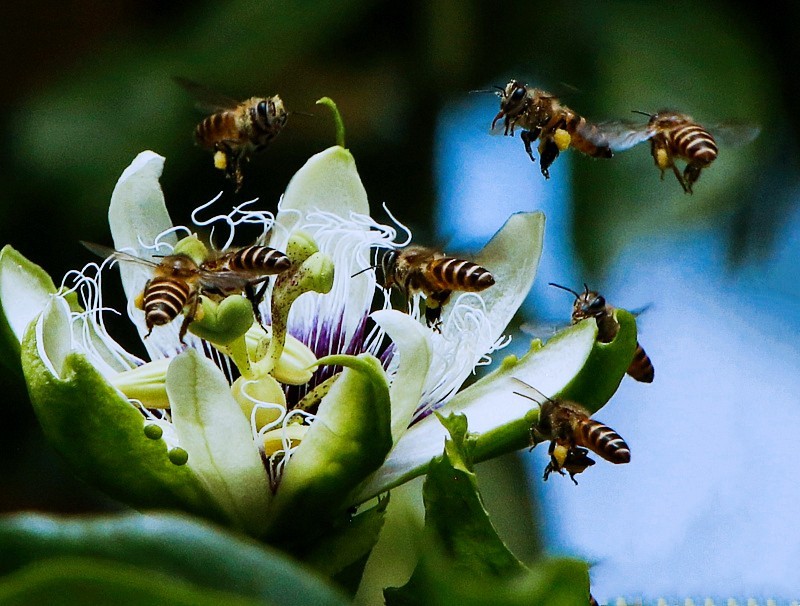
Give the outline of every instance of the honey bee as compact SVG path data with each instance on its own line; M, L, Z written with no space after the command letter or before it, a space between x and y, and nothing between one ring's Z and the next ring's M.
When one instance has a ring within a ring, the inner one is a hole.
M607 343L612 341L616 336L619 326L613 315L615 308L608 304L603 296L598 293L588 289L588 285L584 284L585 291L580 294L569 288L553 283L548 284L569 292L575 296L571 318L571 323L575 324L586 318L595 318L598 328L597 338L600 342ZM652 362L641 345L637 341L637 346L632 360L626 372L634 379L641 382L652 383L654 376L654 368Z
M182 344L189 326L196 317L200 295L222 297L243 292L251 302L256 319L261 324L261 318L258 306L264 295L268 276L283 272L291 266L291 262L285 254L269 247L256 245L223 253L205 260L200 265L187 254L164 255L156 262L97 244L81 242L87 249L104 258L113 257L118 260L146 266L153 270L153 277L147 281L142 292L136 299L136 306L145 312L145 322L149 336L155 326L162 326L174 320L182 311L187 310L179 331L179 339ZM263 283L257 293L254 287Z
M563 475L563 470L567 470L575 484L574 475L583 471L595 462L586 455L591 451L609 462L616 464L624 464L630 462L631 452L625 441L616 431L604 424L590 418L590 413L580 404L567 400L546 398L542 403L529 395L520 392L513 392L536 402L540 405L539 420L530 428L533 444L550 439L551 443L548 451L551 459L545 471L544 480L554 471ZM536 389L519 379L514 379L532 390Z
M239 191L243 183L242 163L248 160L253 151L260 151L279 134L287 122L288 114L281 99L278 95L267 97L253 97L241 102L219 95L199 84L183 78L175 78L176 81L199 100L204 109L209 109L213 112L199 123L195 130L195 137L198 144L215 152L214 161L217 168L225 171L226 176L235 182L235 191Z
M426 320L429 326L437 326L441 315L441 307L447 302L452 291L479 292L493 285L495 281L491 273L476 263L448 256L431 248L417 245L411 245L399 250L390 249L382 255L381 264L383 275L383 287L388 289L395 285L407 299L417 292L423 293L426 297Z
M597 125L600 135L613 151L622 151L648 139L651 144L651 154L663 180L665 171L671 168L686 194L693 194L693 184L698 180L703 169L709 167L718 155L717 139L724 144L733 146L747 143L758 135L759 129L751 125L729 123L706 128L697 123L690 116L671 110L660 110L654 114L637 111L633 112L648 116L649 120L647 124L637 126L621 121ZM679 159L687 162L682 174L674 162Z
M516 127L523 129L520 136L531 160L535 161L532 150L532 143L539 139L540 170L545 178L549 178L549 168L560 153L571 146L590 157L611 158L613 154L602 133L592 124L560 102L557 97L545 91L511 80L505 87L500 89L500 110L492 122L493 130L500 119L504 119L504 134L513 136Z

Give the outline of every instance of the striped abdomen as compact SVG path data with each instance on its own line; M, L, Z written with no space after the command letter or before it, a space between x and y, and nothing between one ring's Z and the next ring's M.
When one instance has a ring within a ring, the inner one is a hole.
M459 291L476 292L484 290L495 283L494 277L489 271L474 263L456 258L442 257L433 259L429 262L427 274L433 290L446 291Z
M274 248L258 245L254 245L226 253L219 259L219 263L225 270L241 272L257 275L266 275L277 274L289 269L292 263L286 254Z
M190 296L190 287L188 283L182 280L156 276L144 288L142 306L145 313L146 326L150 330L155 326L160 326L168 323L175 319L185 306Z
M638 381L648 383L652 383L654 376L654 368L650 359L639 343L637 341L637 347L631 363L626 372L631 377Z
M571 135L571 146L581 152L592 157L612 158L613 154L605 135L597 126L588 122L582 117L570 112L565 122L565 128Z
M697 124L685 124L673 128L668 134L669 140L674 154L684 157L690 162L704 166L709 164L717 158L718 150L715 140L709 132Z
M580 423L575 432L575 439L578 445L584 446L603 458L615 464L629 463L631 456L629 448L621 436L609 427L597 421L589 419Z
M216 144L224 141L233 142L239 142L242 136L237 125L235 111L222 111L208 116L202 121L198 125L195 132L196 138L199 144L205 147L214 148Z

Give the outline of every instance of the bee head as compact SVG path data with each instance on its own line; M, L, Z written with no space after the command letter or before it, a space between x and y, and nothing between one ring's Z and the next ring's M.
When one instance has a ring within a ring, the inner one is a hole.
M396 283L395 276L395 272L399 255L398 251L394 249L390 249L385 251L381 259L381 267L383 275L383 287L387 289L392 287Z
M197 274L199 270L197 263L189 256L185 254L168 255L163 257L159 265L164 269L168 270L174 277L187 278Z
M261 99L258 101L255 108L256 120L265 128L276 125L283 126L286 122L288 114L280 97L276 95L269 98Z

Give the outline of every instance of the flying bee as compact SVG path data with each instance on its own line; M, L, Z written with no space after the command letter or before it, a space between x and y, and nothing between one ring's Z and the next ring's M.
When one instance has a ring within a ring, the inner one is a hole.
M399 250L391 249L384 253L381 260L383 275L383 288L388 289L395 285L407 299L417 292L423 293L426 298L425 316L429 326L437 326L441 315L441 308L448 300L452 291L479 292L493 285L495 281L491 273L476 263L448 256L431 248L417 245L411 245Z
M590 418L590 413L581 405L573 401L548 398L523 381L514 377L527 388L536 391L546 399L542 402L527 394L519 392L514 393L532 400L541 406L538 421L530 428L533 444L550 439L550 462L545 470L545 481L553 470L563 475L563 470L567 470L575 484L574 475L583 471L595 462L586 455L591 451L609 462L616 464L630 463L631 455L629 447L618 433L606 425Z
M240 102L220 95L195 82L177 76L175 80L198 99L203 108L213 112L199 123L195 130L195 137L198 144L215 152L214 161L216 168L225 171L226 176L234 181L237 193L243 184L242 163L248 160L253 151L260 151L279 134L287 122L288 114L281 99L278 95L267 97L254 97Z
M697 123L688 115L671 110L664 109L654 114L638 111L633 112L647 116L650 120L644 125L633 125L623 121L611 122L597 125L600 135L613 151L622 151L649 139L651 146L651 154L663 180L665 171L671 168L686 194L693 194L693 184L698 180L703 169L709 167L718 155L718 142L731 146L742 145L752 140L758 135L759 129L751 125L731 123L718 125L707 128ZM682 174L674 162L679 159L687 162Z
M584 284L585 290L580 294L569 288L553 283L548 284L575 295L571 317L571 323L575 324L587 318L595 318L598 328L597 338L600 342L607 343L612 341L616 336L619 326L613 315L615 308L606 302L605 298L597 292L588 290L588 285ZM637 340L637 346L632 360L626 372L634 379L641 382L652 383L654 376L654 368L652 362Z
M189 255L179 253L163 256L156 262L97 244L81 242L87 249L104 258L112 257L120 261L134 263L153 269L153 277L148 280L135 302L136 307L144 310L148 337L155 326L169 324L184 310L185 316L179 331L179 338L182 343L189 326L196 317L200 295L222 297L243 292L251 302L256 319L262 323L258 306L265 292L265 284L257 293L254 288L261 283L267 284L268 276L283 272L291 266L290 260L284 253L268 247L257 245L222 253L199 264Z
M539 139L540 170L545 178L549 178L549 168L560 153L571 146L590 157L609 158L613 155L611 148L606 144L602 133L592 124L559 101L557 97L543 90L512 80L504 88L500 88L500 110L492 122L493 130L500 119L504 120L504 134L513 136L516 127L522 129L521 138L528 156L535 162L531 144Z

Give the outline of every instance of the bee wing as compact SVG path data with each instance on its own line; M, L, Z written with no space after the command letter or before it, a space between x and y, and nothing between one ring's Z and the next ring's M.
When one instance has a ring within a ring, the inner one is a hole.
M561 330L569 326L569 323L554 323L524 323L518 328L522 333L534 338L546 341L551 338Z
M240 291L244 290L247 285L256 285L269 279L270 275L264 275L255 277L249 276L241 272L231 271L214 271L201 268L200 273L202 282L206 288L213 288L221 290L225 292Z
M577 132L584 138L600 147L608 147L613 151L624 151L651 138L656 133L646 125L622 120L597 123L585 122L578 127Z
M179 76L174 76L173 79L182 87L194 97L197 102L196 105L202 111L214 112L222 110L228 110L236 108L240 102L230 98L201 84Z
M118 251L112 248L102 245L81 240L81 244L91 252L104 259L112 257L117 260L134 263L150 267L158 267L157 263L122 251Z
M744 145L754 140L759 134L761 129L758 125L736 122L725 122L708 127L708 129L716 141L722 145L734 147Z

